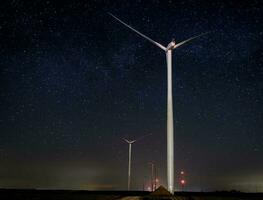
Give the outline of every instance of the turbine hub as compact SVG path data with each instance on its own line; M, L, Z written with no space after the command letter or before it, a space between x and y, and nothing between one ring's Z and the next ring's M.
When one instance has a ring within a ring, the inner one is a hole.
M166 51L170 50L174 50L173 49L176 44L174 39L172 39L172 40L167 46Z

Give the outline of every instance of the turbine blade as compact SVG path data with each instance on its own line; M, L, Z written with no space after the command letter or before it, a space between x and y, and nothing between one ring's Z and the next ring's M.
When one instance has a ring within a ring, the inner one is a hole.
M192 37L177 44L173 47L173 49L177 48L182 45L186 43L191 41L192 40L200 37L209 33L210 32L205 32L207 33L203 33L199 35Z
M124 22L112 14L110 13L108 13L108 14L124 25L138 34L149 41L154 44L160 48L164 50L166 50L166 48L162 45L155 41L143 34L133 28L129 25Z

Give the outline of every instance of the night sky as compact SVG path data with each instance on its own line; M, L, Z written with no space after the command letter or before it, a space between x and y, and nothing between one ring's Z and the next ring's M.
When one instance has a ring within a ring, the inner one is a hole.
M0 187L5 188L97 189L106 190L127 189L128 145L121 139L124 137L132 139L149 134L153 134L134 144L132 171L132 189L142 190L143 182L149 184L151 170L149 162L155 162L160 183L166 185L166 64L164 52L128 29L109 16L107 12L112 13L138 30L165 46L174 38L178 42L207 31L212 31L207 35L193 41L173 51L173 67L175 134L175 176L176 188L179 189L179 171L184 170L186 174L186 190L203 191L235 189L245 191L263 191L263 103L263 7L260 1L182 1L111 1L67 1L59 2L39 0L31 1L1 1L0 10Z

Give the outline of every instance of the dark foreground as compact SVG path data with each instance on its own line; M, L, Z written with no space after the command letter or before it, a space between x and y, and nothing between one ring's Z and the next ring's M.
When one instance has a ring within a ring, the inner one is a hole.
M0 200L10 199L23 200L116 200L120 199L127 200L140 200L161 199L192 200L263 200L263 193L251 193L229 192L176 192L174 196L155 196L148 192L138 191L81 191L59 190L26 190L4 189L0 189Z

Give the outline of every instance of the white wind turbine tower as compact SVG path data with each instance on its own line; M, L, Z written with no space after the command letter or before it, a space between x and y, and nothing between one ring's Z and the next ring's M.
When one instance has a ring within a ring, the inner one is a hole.
M133 28L112 14L108 13L110 15L122 24L138 34L158 47L165 51L166 55L167 69L167 174L168 188L169 192L173 193L174 191L174 140L173 109L173 105L172 84L172 50L173 50L182 45L186 43L207 33L204 33L200 35L192 37L177 44L175 43L174 38L166 47L155 41L143 34Z

